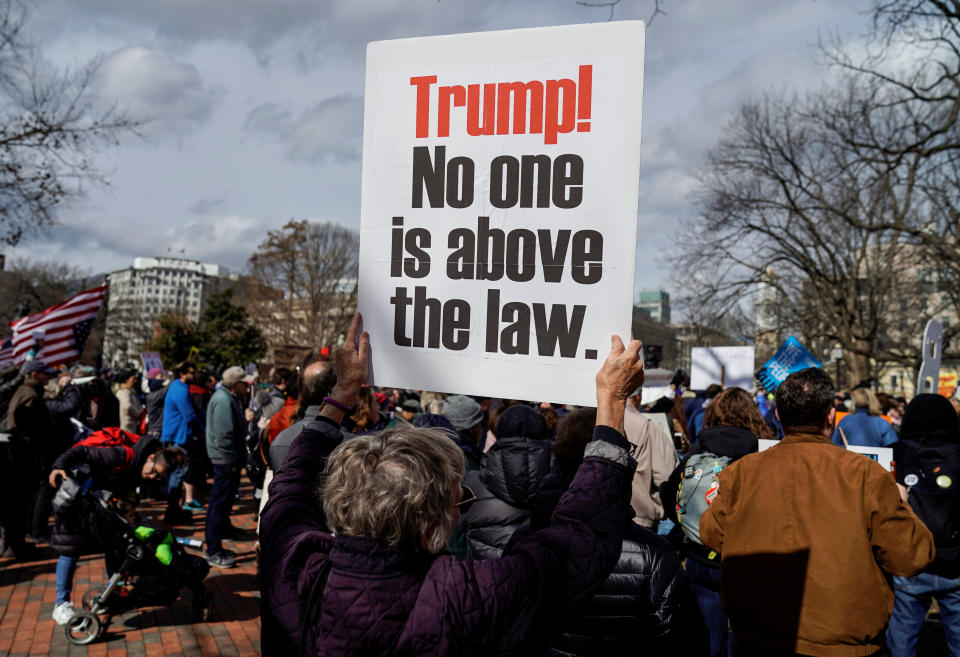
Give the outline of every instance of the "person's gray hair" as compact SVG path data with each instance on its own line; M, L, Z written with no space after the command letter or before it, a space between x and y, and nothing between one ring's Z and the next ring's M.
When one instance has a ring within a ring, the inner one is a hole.
M400 426L376 434L356 437L341 444L330 455L321 485L321 497L329 526L336 534L377 538L395 546L420 548L422 537L426 538L425 548L433 554L444 550L455 525L453 507L465 467L465 458L459 447L441 432L431 429Z

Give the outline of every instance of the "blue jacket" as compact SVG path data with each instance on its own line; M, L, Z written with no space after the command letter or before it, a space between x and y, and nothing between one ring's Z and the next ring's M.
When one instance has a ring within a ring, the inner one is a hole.
M191 436L201 436L204 432L204 424L196 410L189 392L189 386L176 378L169 386L164 403L162 434L161 438L163 443L174 443L180 446L186 445Z
M840 433L841 428L849 444L853 446L876 447L887 447L898 441L898 437L889 423L881 417L869 415L867 409L859 408L844 417L837 426L832 437L832 442L840 447L844 446Z

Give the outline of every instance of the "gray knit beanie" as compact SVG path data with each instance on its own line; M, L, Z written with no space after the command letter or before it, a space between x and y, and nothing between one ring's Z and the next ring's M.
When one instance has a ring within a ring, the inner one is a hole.
M473 427L482 421L484 415L482 410L478 403L468 396L462 395L455 395L446 397L441 414L459 431L465 431Z

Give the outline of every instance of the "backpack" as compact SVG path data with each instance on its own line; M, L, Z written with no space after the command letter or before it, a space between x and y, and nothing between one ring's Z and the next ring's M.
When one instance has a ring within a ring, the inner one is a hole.
M936 550L936 563L946 565L960 565L960 444L952 443L928 444L908 440L903 442L903 451L896 465L897 481L907 487L909 492L908 501L916 514L932 533Z
M247 473L250 480L256 488L262 488L265 478L267 467L267 463L263 451L265 446L269 447L265 429L257 431L256 435L248 435L246 441L247 454L246 467Z
M716 475L734 459L726 456L719 456L710 452L702 452L692 456L685 462L677 492L676 510L679 522L686 537L697 544L702 545L699 528L701 517L716 496L719 485Z
M91 447L122 447L125 451L125 460L123 464L104 473L108 476L116 475L124 471L133 463L135 446L140 439L139 435L129 433L116 427L108 427L94 432L76 444Z

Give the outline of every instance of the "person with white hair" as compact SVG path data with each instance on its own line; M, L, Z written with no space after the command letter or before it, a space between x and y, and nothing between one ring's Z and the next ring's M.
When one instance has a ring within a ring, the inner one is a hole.
M477 561L441 554L460 517L473 502L474 493L460 483L466 462L462 450L446 436L432 429L404 426L342 442L339 423L349 413L369 369L370 341L366 333L360 334L358 313L336 357L337 381L318 418L298 436L272 483L261 525L261 648L264 656L357 654L380 655L537 654L544 649L548 624L560 610L577 606L609 575L619 556L628 515L633 464L622 424L626 399L644 380L638 340L626 346L614 335L611 351L596 377L597 426L568 492L559 501L549 526L517 542L498 559Z

